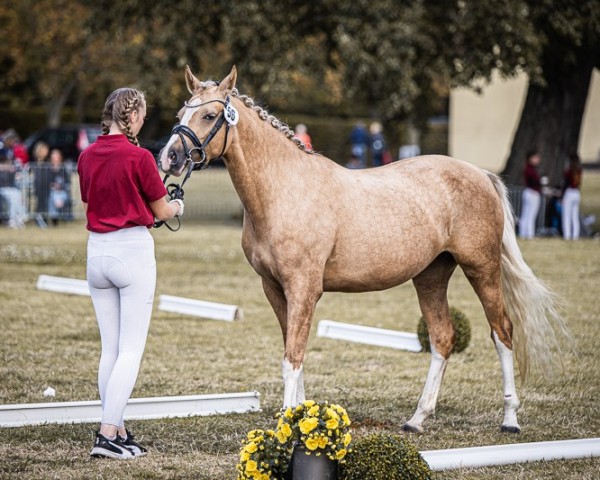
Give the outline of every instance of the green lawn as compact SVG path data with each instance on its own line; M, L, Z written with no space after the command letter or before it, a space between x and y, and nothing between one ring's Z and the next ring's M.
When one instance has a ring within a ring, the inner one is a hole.
M202 224L184 220L182 229L175 234L161 228L155 232L158 273L157 295L168 294L238 305L244 310L245 320L233 323L199 319L155 310L146 351L133 397L260 391L262 412L240 415L131 422L139 440L150 447L149 456L129 462L94 461L88 455L96 425L55 425L0 429L0 478L53 479L107 478L154 479L233 479L241 439L251 428L272 428L283 394L281 375L282 342L277 322L262 292L259 279L245 259L240 246L241 230L237 224ZM548 379L538 376L517 389L522 401L520 420L523 432L516 436L500 433L502 398L500 368L481 306L461 271L454 275L449 293L450 303L470 318L474 337L465 351L452 357L443 383L436 416L427 422L424 435L409 435L419 450L592 437L600 437L600 411L597 398L600 387L598 339L600 332L600 241L589 239L568 243L558 239L537 239L520 245L531 268L563 299L562 310L577 342L577 353L564 353L565 372ZM85 229L80 221L43 231L31 225L22 231L0 229L0 404L52 401L41 394L48 385L57 389L53 402L97 399L96 374L100 345L90 298L39 291L34 287L40 274L85 278ZM353 434L357 436L376 431L398 432L414 411L429 365L429 356L315 337L317 321L327 319L415 332L420 313L411 283L387 291L364 294L325 294L318 306L304 368L308 398L333 401L345 406L354 422ZM600 459L538 463L446 472L437 477L452 479L596 479L600 470ZM583 208L600 215L600 180L588 174Z

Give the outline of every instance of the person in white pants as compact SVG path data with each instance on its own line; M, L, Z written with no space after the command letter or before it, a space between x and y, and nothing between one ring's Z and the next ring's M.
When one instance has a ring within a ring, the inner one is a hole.
M580 160L578 154L572 154L569 158L569 165L564 174L564 186L565 188L562 199L562 222L563 238L566 240L577 240L580 236L580 212L581 194L580 189L582 177L582 169Z
M123 414L137 379L149 328L156 282L156 263L154 255L154 240L148 229L153 227L155 217L164 221L183 214L184 205L181 200L166 201L167 194L152 154L138 145L137 136L144 122L146 103L143 93L131 88L120 88L107 97L102 119L103 134L79 156L78 165L81 198L85 209L89 233L87 265L87 278L99 328L102 346L98 375L98 385L102 408L102 419L90 455L96 457L127 459L147 454L147 449L135 441L130 431L125 428Z
M531 151L527 153L526 162L526 166L524 170L524 177L525 187L522 194L522 208L519 220L519 237L523 239L532 239L535 235L535 226L541 202L541 182L537 167L541 162L541 158L537 151Z

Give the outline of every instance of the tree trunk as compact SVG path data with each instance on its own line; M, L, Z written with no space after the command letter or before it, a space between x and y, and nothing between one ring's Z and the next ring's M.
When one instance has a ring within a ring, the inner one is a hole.
M525 103L506 166L501 174L508 184L519 185L523 184L523 173L526 153L531 150L537 150L543 159L539 168L540 174L548 177L549 186L557 186L561 184L563 172L568 155L577 152L582 120L594 65L593 59L582 59L579 63L569 68L557 69L555 65L545 65L544 71L550 73L545 75L547 85L542 87L530 83Z
M48 110L47 117L47 127L56 127L60 126L61 122L61 118L62 110L71 92L77 83L73 78L62 90L59 94L55 96L49 101L47 106Z

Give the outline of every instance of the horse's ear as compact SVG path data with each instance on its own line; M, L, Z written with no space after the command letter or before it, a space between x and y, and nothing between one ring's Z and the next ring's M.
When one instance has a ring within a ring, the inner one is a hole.
M220 82L219 89L221 92L230 91L234 89L236 85L237 75L237 70L235 64L232 68L230 73Z
M188 90L191 94L194 94L201 86L201 82L193 75L189 66L190 65L186 65L185 79Z

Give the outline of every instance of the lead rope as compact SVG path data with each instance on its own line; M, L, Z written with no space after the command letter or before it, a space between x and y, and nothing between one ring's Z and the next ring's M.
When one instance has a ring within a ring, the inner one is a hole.
M175 183L171 183L166 185L167 193L171 201L175 199L184 200L184 193L183 186L190 177L192 172L194 169L194 163L191 161L184 179L180 185ZM164 224L170 231L174 232L178 231L181 227L181 222L179 217L175 217L178 223L177 227L173 227L165 221L156 221L153 225L154 228L158 228ZM162 183L165 184L170 175L166 173Z

